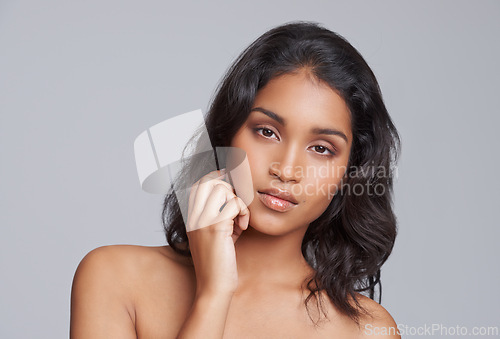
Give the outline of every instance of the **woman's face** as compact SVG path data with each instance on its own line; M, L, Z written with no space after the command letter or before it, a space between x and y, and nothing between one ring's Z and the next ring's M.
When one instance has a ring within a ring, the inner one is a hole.
M233 138L231 146L243 149L247 155L253 182L254 198L249 206L250 214L250 226L263 233L277 235L287 233L296 229L306 227L323 213L331 201L346 170L352 141L350 113L344 100L331 88L325 83L314 80L304 70L294 74L287 74L274 78L257 93L249 117ZM283 199L276 197L281 194Z

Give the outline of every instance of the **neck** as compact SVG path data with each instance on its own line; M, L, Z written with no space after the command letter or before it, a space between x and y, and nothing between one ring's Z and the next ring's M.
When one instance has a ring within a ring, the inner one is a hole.
M301 244L307 227L301 228L287 234L278 236L265 234L260 232L249 226L247 230L242 233L235 244L239 286L243 289L266 287L273 285L277 287L302 287L304 280L314 271L307 263L301 252Z

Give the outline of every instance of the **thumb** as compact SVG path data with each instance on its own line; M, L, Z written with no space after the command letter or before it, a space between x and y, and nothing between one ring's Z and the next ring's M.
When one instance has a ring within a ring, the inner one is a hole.
M233 237L233 242L236 242L239 237L243 232L243 231L248 229L249 224L250 212L248 208L244 203L241 198L237 197L236 198L237 202L240 209L240 213L236 216L234 225L232 239Z

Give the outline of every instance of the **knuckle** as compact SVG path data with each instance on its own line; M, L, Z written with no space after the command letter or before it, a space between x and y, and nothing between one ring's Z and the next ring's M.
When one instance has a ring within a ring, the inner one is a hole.
M201 177L199 181L202 182L207 182L216 178L215 174L212 172L211 172L207 174L202 177Z
M215 186L214 189L220 191L230 191L230 190L226 183L222 182L218 182Z
M214 189L222 190L226 189L226 186L222 183L218 182L217 184L216 182Z
M207 176L205 176L203 177L198 181L200 185L206 183L211 180L213 179Z
M235 208L236 210L238 206L237 201L235 198L233 198L229 200L226 205L230 211L234 212Z

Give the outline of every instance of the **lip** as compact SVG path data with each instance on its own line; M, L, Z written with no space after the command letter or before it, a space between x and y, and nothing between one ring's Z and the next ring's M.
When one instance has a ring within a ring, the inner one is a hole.
M281 212L285 212L297 206L298 202L296 198L288 191L282 191L273 187L272 189L267 189L259 191L258 192L259 199L269 208Z
M264 189L259 191L259 193L264 193L281 199L290 202L295 205L298 204L298 200L294 197L294 195L289 192L285 190L280 190L276 188L271 188L267 189Z

